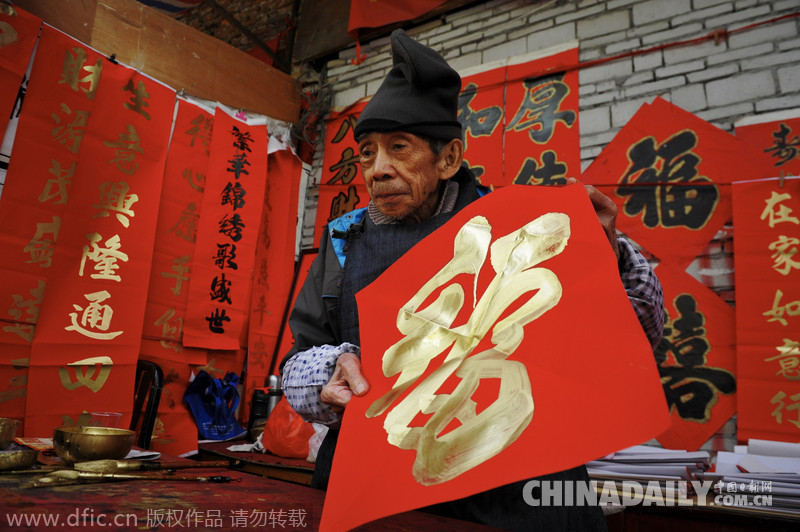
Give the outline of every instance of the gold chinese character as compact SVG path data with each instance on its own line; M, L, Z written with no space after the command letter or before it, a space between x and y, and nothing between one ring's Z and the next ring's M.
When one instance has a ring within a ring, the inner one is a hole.
M123 333L123 331L103 332L109 329L113 315L113 309L108 305L103 305L102 302L111 297L108 291L101 291L83 295L90 302L85 308L73 303L73 307L77 312L70 313L71 324L64 329L70 331L75 331L89 338L100 340L111 340ZM95 329L102 332L98 332L89 329Z
M776 321L787 327L788 322L784 317L784 315L792 317L800 315L800 300L798 300L781 305L781 300L784 294L780 289L777 289L775 295L773 305L771 309L763 312L763 315L769 317L767 323Z
M53 216L52 221L47 223L37 223L36 233L23 249L24 252L30 254L32 260L27 260L26 263L38 263L41 268L49 268L52 264L52 259L54 251L54 247L60 230L61 220L58 216ZM46 235L52 235L52 238L46 238Z
M175 279L175 285L170 289L175 296L179 296L182 291L182 283L189 280L190 266L191 257L188 255L183 256L173 259L171 269L176 273L165 272L161 272L162 277Z
M105 242L105 248L102 248L96 244L103 238L100 234L94 233L85 235L91 244L91 248L84 244L79 271L79 276L83 276L85 264L87 260L95 262L94 269L97 273L89 275L91 278L96 279L111 280L121 282L121 277L116 273L119 266L118 261L128 262L128 255L120 251L121 243L118 235L114 235Z
M90 112L78 110L75 115L71 120L66 116L63 120L57 113L50 113L56 125L51 131L52 139L66 147L70 152L74 154L78 153L85 131ZM65 103L61 103L61 112L65 115L72 115L72 110Z
M773 228L777 223L790 222L788 223L800 224L800 221L797 217L791 216L792 209L785 205L777 205L786 200L790 200L792 196L788 193L780 194L773 190L769 199L765 200L766 206L762 212L760 218L761 220L768 219L769 228ZM776 205L779 207L777 211L775 209Z
M384 425L389 443L398 447L417 451L412 473L419 484L430 485L450 480L496 455L517 439L532 419L534 407L527 370L522 362L507 359L524 340L524 327L554 307L561 298L561 282L551 270L535 266L564 251L570 235L569 217L561 213L548 213L491 244L491 264L496 275L478 301L473 304L473 310L466 323L457 326L453 324L465 303L465 289L455 278L460 275L474 276L472 289L473 301L477 299L477 278L490 248L491 227L485 218L478 216L467 222L455 237L453 259L427 282L399 311L396 324L405 337L385 351L382 367L385 377L398 376L392 390L374 402L365 413L369 417L381 416L411 385L417 385L387 413ZM498 398L489 405L478 405L471 398L484 378L500 379ZM454 375L461 379L451 393L436 393ZM449 349L441 364L418 383L432 361ZM409 426L420 413L431 416L423 427ZM485 337L493 345L484 351L473 353ZM436 290L438 297L425 308L419 308ZM455 418L459 426L442 434ZM500 319L512 304L517 309ZM531 297L518 305L517 300L532 293Z
M131 93L131 101L123 104L126 109L132 110L142 115L148 120L150 120L150 114L144 110L145 107L149 107L149 104L145 99L150 97L145 88L144 82L140 80L135 87L132 78L122 89Z
M116 218L125 228L129 227L129 217L134 218L135 214L132 207L139 199L137 194L129 194L130 187L126 181L121 181L117 182L105 182L99 185L100 195L100 203L91 205L95 208L102 210L92 217L107 217L110 215L109 211L116 211Z
M102 59L98 58L95 65L86 66L87 55L85 50L76 46L71 50L66 50L62 70L62 78L59 80L59 84L67 84L72 90L77 92L79 87L83 92L90 100L94 100L102 70ZM78 86L81 84L88 84L88 88ZM88 73L81 78L82 70Z
M771 400L771 404L778 404L771 414L775 418L777 423L782 423L782 413L783 409L797 411L798 413L798 419L794 420L790 419L788 421L796 426L800 429L800 393L792 395L790 398L793 402L787 406L784 400L788 395L784 392L779 390Z
M39 203L44 203L56 198L53 204L66 204L68 197L68 192L67 187L71 185L71 180L74 175L76 163L72 162L69 168L62 168L61 163L51 158L52 167L48 171L56 178L47 180L43 189L38 198Z
M46 285L44 281L39 280L36 287L29 291L31 298L25 300L24 296L16 294L12 295L13 303L9 310L9 315L17 322L11 325L7 325L3 327L3 331L17 335L24 340L28 342L32 342L36 324L38 320L38 316Z
M68 363L66 368L60 367L58 371L60 380L64 388L70 391L74 390L82 386L89 388L92 392L97 393L103 386L109 377L113 364L113 360L107 356L99 356L84 359L74 362ZM74 380L70 373L70 369L74 370L75 375Z
M182 344L179 342L182 331L182 317L177 317L174 321L174 325L171 325L171 321L176 315L176 310L173 308L169 308L153 323L157 326L161 327L163 338L159 341L163 347L172 349L179 354L182 350ZM171 339L176 341L169 341L165 339Z
M126 127L126 132L118 134L119 140L116 142L104 141L105 146L115 148L114 158L108 162L114 164L121 172L131 175L137 171L139 166L136 160L136 153L143 153L143 149L140 146L140 138L134 126L129 123Z
M765 361L770 361L777 360L781 369L775 374L781 375L790 380L800 380L800 343L787 338L783 338L784 345L776 347L779 354L775 356L765 359Z
M800 262L795 261L793 258L798 252L798 244L800 244L800 239L783 235L780 235L777 240L773 242L769 245L769 249L774 251L771 257L774 261L773 269L784 275L788 275L792 268L800 269Z

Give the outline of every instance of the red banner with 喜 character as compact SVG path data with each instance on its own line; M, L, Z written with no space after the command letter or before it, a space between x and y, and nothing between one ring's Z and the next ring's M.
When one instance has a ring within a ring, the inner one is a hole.
M218 106L215 116L207 174L192 264L192 274L189 284L189 295L183 339L184 346L236 350L243 344L250 302L249 294L267 177L267 129L265 125L254 125L235 119Z
M800 178L786 178L782 185L778 179L733 183L734 222L736 229L736 252L734 256L737 292L736 318L737 330L737 364L739 375L737 427L739 440L757 438L796 442L800 437Z
M18 99L18 94L42 23L41 19L18 8L5 5L0 10L0 141L5 132L14 106Z
M770 176L778 176L782 175L795 176L800 175L800 109L794 109L749 117L736 122L735 127L736 136L742 139L757 149L769 155L771 163Z
M173 90L122 65L104 62L102 78L96 91L94 107L78 155L74 179L53 260L53 269L43 303L32 348L29 386L26 413L26 432L43 435L67 419L75 420L81 412L102 406L104 410L131 412L134 372L139 355L147 293L142 288L149 280L164 165L172 119L175 94ZM53 401L54 390L58 390L59 401Z
M360 174L359 150L353 136L353 130L366 102L360 102L338 113L332 113L327 122L323 160L314 236L314 246L318 247L323 233L322 229L325 224L351 211L367 206L370 200L363 178Z

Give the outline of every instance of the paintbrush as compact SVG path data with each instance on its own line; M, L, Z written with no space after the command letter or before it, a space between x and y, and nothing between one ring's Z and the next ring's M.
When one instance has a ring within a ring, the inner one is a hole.
M196 461L174 462L145 461L137 460L112 460L98 460L76 463L73 468L77 471L107 473L115 473L121 471L156 471L199 468L228 468L235 464L230 461Z
M46 476L35 480L23 486L24 488L45 487L50 487L74 484L93 483L111 480L156 480L179 481L191 481L221 483L237 481L238 483L242 478L234 479L228 476L198 476L151 473L106 473L69 470L54 471Z

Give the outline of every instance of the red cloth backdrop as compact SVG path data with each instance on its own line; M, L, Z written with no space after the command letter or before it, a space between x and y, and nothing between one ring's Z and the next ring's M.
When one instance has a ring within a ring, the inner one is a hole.
M377 28L397 22L408 21L420 16L443 4L447 0L406 0L399 2L392 0L351 0L348 28L348 32L351 37L357 37L359 29L370 28Z
M31 56L42 21L37 17L19 9L11 8L11 13L0 13L0 142L3 137L14 106L17 101L17 96Z
M354 397L345 412L322 516L321 530L343 530L380 517L471 494L530 477L571 468L627 446L647 441L669 427L669 417L652 352L621 285L616 261L583 186L560 187L507 187L485 196L457 214L451 221L412 249L357 296L361 320L362 366L371 387L365 397ZM364 467L365 459L381 467Z
M800 175L800 109L791 111L772 113L768 115L753 117L735 125L735 135L744 140L757 149L769 155L772 164L770 175L775 176L785 175L792 176Z
M249 293L267 177L267 129L265 125L250 125L234 118L218 107L216 112L206 182L192 263L192 276L189 282L189 295L183 341L185 346L219 349L237 349L246 343L246 323L249 306Z
M750 438L768 439L795 442L800 438L800 178L786 179L782 188L777 179L733 184L734 223L736 230L736 252L734 256L737 288L737 362L739 377L737 428L739 440L744 441Z
M173 90L124 66L105 62L79 152L69 199L64 212L50 276L32 346L26 416L26 434L48 434L58 424L76 420L82 412L102 405L103 409L131 413L135 366L139 356L147 291L142 289L149 281L163 171L171 126L175 94Z
M290 149L275 151L269 155L269 174L257 250L255 260L255 269L251 292L248 344L248 356L245 391L248 402L253 389L265 386L274 355L286 304L289 297L294 274L298 196L303 169L301 161ZM243 420L247 418L249 404L245 404Z

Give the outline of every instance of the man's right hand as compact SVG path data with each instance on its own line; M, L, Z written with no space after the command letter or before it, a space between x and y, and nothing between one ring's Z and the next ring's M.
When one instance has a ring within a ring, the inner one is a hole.
M330 380L322 389L320 396L321 401L330 405L334 411L341 412L353 396L364 396L369 390L369 384L362 373L360 359L356 354L347 352L339 356L334 372Z

